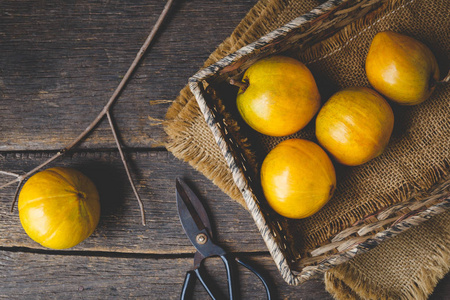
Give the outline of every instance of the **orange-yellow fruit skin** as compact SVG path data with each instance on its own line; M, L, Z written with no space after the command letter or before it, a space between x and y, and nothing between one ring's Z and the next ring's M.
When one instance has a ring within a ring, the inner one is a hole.
M318 145L311 141L300 139L288 139L278 144L266 157L263 162L261 169L261 182L264 194L270 206L279 214L288 218L299 219L308 217L312 215L322 208L331 198L336 186L336 179L334 166L325 151Z
M248 87L244 91L240 89L237 96L237 107L242 117L248 125L257 131L266 135L275 136L283 136L292 134L305 127L317 112L320 106L320 95L314 77L306 66L302 63L292 58L281 56L274 56L257 61L244 72L243 82L248 83Z
M389 141L394 125L394 115L390 106L384 98L371 89L363 87L357 87L355 88L348 88L338 92L329 99L320 110L316 119L316 136L320 144L341 164L352 166L360 165L367 162L381 154L387 145Z
M98 192L91 180L79 171L69 168L55 167L37 173L28 179L20 193L18 203L19 215L22 226L30 238L47 248L58 249L65 249L75 246L90 236L98 224L100 216L100 205Z
M429 48L422 43L408 36L390 31L386 31L376 34L372 42L367 56L365 65L367 77L373 88L391 100L403 105L415 105L423 102L431 95L439 78L439 68L435 57Z

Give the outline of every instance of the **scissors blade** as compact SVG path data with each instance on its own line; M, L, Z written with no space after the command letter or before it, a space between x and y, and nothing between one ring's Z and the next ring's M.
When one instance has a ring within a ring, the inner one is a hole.
M211 224L208 216L206 210L201 202L196 195L185 182L178 178L177 178L176 182L177 198L177 204L181 200L185 203L190 215L194 220L197 226L200 230L205 228L208 232L208 233L212 238ZM180 207L180 205L177 206Z
M178 212L183 229L193 245L205 258L214 255L223 255L225 254L224 250L214 244L212 240L210 220L203 205L196 195L185 182L178 178L176 179L176 196ZM202 234L205 239L204 241L199 241L198 238Z

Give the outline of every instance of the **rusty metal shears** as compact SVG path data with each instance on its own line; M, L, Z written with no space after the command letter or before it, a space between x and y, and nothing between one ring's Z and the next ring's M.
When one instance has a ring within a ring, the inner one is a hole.
M196 278L199 280L212 299L224 299L223 295L213 289L209 281L202 264L206 258L216 256L220 257L225 265L228 283L228 290L229 298L233 300L238 299L238 285L236 263L237 262L245 267L255 274L262 282L266 290L267 298L271 300L271 292L269 286L264 278L251 266L247 263L237 258L233 258L220 247L213 242L210 220L204 207L198 198L185 182L178 178L176 180L176 197L179 217L184 230L191 242L197 250L194 256L194 270L187 271L181 294L181 300L192 298Z

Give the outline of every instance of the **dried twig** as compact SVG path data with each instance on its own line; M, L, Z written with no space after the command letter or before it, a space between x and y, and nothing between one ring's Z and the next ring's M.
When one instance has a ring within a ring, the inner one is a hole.
M5 171L1 171L0 169L0 174L5 175L17 177L21 176L20 175L15 173Z
M19 189L26 178L52 162L70 150L82 141L99 123L106 115L108 119L111 129L128 177L131 185L139 203L143 225L145 225L145 215L143 205L132 179L120 144L110 116L110 110L112 106L138 64L151 43L154 37L161 26L169 11L174 1L175 0L168 0L158 19L144 43L137 54L134 60L116 89L100 113L78 137L60 151L41 164L30 171L22 175L4 171L0 171L0 174L8 175L16 177L15 179L0 186L0 189L4 188L18 182L18 186L11 206L12 211L16 201Z
M138 201L141 213L142 224L145 225L145 217L143 205L142 201L133 182L125 157L123 153L122 148L117 135L114 124L109 111L106 113L108 120L118 149L122 160L124 164L125 170L132 187L134 193Z

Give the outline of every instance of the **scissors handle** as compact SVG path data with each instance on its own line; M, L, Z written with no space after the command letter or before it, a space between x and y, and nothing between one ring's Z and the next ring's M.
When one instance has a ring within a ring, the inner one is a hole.
M236 300L238 299L238 295L237 293L239 289L238 286L237 276L237 272L233 260L226 254L220 256L226 268L228 284L228 288L229 296L230 300Z
M180 298L182 300L188 299L192 299L193 295L193 292L195 284L195 279L196 275L194 271L187 271L186 274L182 289L181 295Z
M239 300L239 284L237 277L236 262L237 262L252 272L260 279L264 286L266 291L267 299L272 300L272 294L269 286L264 277L249 264L238 258L233 258L229 255L225 254L220 256L225 266L227 275L229 300ZM192 299L195 281L197 277L205 289L213 300L226 299L221 295L214 291L213 285L207 280L208 276L203 270L202 266L199 266L198 268L192 271L187 271L180 299L183 300Z
M215 300L224 299L224 297L217 295L217 293L213 291L212 284L207 280L207 276L204 272L202 267L197 268L197 269L187 272L182 289L180 299L183 300L193 299L193 295L195 284L196 277L199 280L212 299Z
M270 288L264 277L254 268L248 263L236 257L234 259L226 253L225 255L221 256L226 268L228 281L228 287L230 300L236 300L240 298L238 293L239 289L237 277L238 273L237 273L235 261L242 265L253 273L260 279L264 286L266 291L267 299L270 300L272 299L272 293Z
M252 272L260 279L264 286L266 291L267 299L267 300L271 300L272 298L272 293L269 285L263 276L255 269L249 264L247 262L243 261L237 257L235 257L235 260L240 264Z
M194 270L195 274L196 272L197 277L205 289L213 300L215 300L224 299L224 298L218 295L217 294L217 293L212 290L214 290L213 286L209 280L207 280L208 276L204 271L203 268L200 267Z

